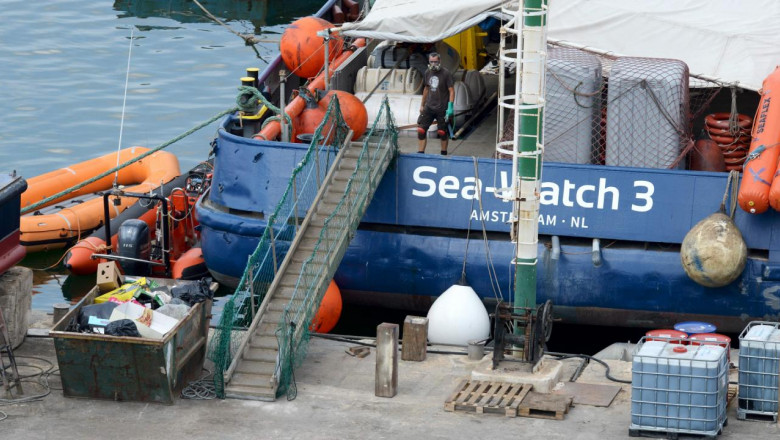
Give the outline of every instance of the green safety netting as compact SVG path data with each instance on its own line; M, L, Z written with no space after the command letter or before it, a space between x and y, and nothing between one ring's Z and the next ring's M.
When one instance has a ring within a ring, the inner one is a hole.
M273 213L254 253L250 256L243 275L234 294L226 300L219 324L210 342L209 356L215 363L214 380L218 396L224 397L224 373L230 366L254 318L254 311L259 308L287 252L316 197L348 131L341 115L338 99L333 99L302 160L293 171L286 190ZM291 299L281 316L276 333L279 347L278 383L277 394L295 394L295 387L290 387L292 372L305 358L311 322L318 308L326 289L367 206L369 199L382 177L378 169L397 154L397 131L386 98L377 117L364 137L362 148L343 195L330 216L325 221L313 251L304 261Z

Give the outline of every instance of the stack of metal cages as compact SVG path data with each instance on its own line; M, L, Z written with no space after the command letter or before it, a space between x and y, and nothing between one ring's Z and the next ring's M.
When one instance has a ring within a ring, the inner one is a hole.
M684 164L679 157L690 138L689 117L689 74L687 65L680 60L628 57L620 57L612 65L608 82L606 126L606 165L648 168L670 168Z
M778 409L778 381L780 366L780 323L774 322L754 321L749 323L739 336L740 345L738 385L739 383L737 417L742 421L750 416L762 416L777 421Z
M604 86L601 63L598 57L583 51L568 48L551 46L548 50L544 136L545 144L544 161L584 164L597 163L598 154L594 153L600 133L599 127L602 111L601 95Z
M686 345L687 341L675 338L651 338L643 337L638 344L632 362L631 422L628 433L632 437L644 435L647 431L664 433L668 435L685 434L708 436L717 436L727 423L728 362L725 348L717 345Z

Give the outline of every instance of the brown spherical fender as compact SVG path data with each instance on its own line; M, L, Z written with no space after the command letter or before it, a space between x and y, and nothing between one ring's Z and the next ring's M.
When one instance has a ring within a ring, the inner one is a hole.
M719 212L711 215L700 221L687 233L682 243L680 255L683 268L690 278L699 284L708 287L720 287L728 285L737 279L743 271L746 265L747 247L738 228L730 217Z

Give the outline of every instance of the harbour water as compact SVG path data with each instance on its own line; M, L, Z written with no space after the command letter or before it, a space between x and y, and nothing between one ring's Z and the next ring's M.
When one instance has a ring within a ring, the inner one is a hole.
M0 172L15 171L27 178L117 150L119 143L121 122L124 118L121 143L122 148L137 145L154 147L186 131L198 123L235 104L236 88L246 67L264 67L278 51L278 41L286 23L316 11L321 3L316 0L200 0L201 4L226 25L215 23L192 1L119 0L115 1L62 0L47 2L0 0L4 21L0 31L0 129ZM33 309L51 310L52 304L78 298L94 283L94 276L69 278L63 269L35 270ZM181 170L188 169L207 157L216 128L214 124L167 148L179 157ZM22 264L35 269L54 265L62 255L61 251L29 255ZM252 48L231 31L254 36L261 41ZM124 117L123 106L131 31L133 36Z

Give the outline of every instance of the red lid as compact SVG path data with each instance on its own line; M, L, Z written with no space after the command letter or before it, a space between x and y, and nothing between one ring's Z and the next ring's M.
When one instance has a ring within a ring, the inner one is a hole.
M677 353L683 353L687 352L687 350L684 346L680 345L674 347L673 351Z
M684 332L671 329L656 329L658 330L653 330L646 332L646 336L650 337L663 338L686 339L688 338L688 334Z
M698 334L690 335L689 339L692 341L703 342L716 342L730 345L731 339L727 336L721 334L713 333L702 333Z

